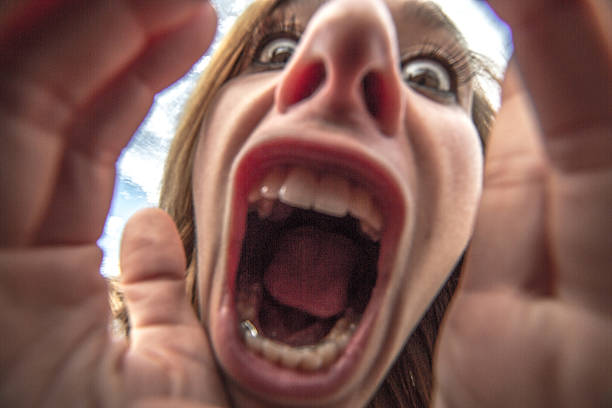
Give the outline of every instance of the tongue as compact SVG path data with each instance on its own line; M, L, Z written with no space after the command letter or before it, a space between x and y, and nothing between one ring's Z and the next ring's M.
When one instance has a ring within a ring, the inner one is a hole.
M346 308L348 287L351 273L354 269L358 253L357 248L351 240L341 235L323 231L314 227L306 226L289 231L280 239L279 248L271 263L264 273L264 284L269 293L280 303L303 311L320 318L327 318L337 315Z

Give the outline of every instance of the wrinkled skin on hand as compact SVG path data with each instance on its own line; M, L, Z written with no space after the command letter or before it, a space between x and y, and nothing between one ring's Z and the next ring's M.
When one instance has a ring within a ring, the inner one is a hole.
M181 76L209 46L216 23L210 4L201 0L46 1L43 6L33 0L0 7L0 128L0 320L2 335L0 351L0 399L2 406L177 406L227 406L227 399L207 339L184 294L182 246L171 220L159 210L145 210L129 222L123 239L121 260L132 327L130 342L111 339L107 287L98 272L101 255L95 243L101 233L112 194L117 157L149 109L154 94ZM513 28L517 53L504 88L504 101L487 154L484 194L462 284L443 329L436 362L435 407L472 407L609 406L612 357L612 257L610 235L612 228L612 149L610 103L612 92L612 12L608 1L496 0L490 3Z
M484 191L474 237L468 253L464 279L452 305L441 335L436 364L437 386L435 407L541 407L610 406L612 402L612 373L609 368L612 361L612 239L610 233L612 226L612 136L612 9L607 1L490 1L513 29L516 54L507 74L503 91L503 102L487 152Z
M144 399L183 398L218 406L226 404L224 392L205 335L184 295L184 255L175 227L166 215L156 210L141 213L127 227L122 246L122 263L127 300L134 324L130 342L111 340L107 288L99 272L101 253L95 243L102 231L114 187L115 161L150 107L154 94L181 77L210 45L216 26L215 13L208 2L195 0L93 1L22 2L2 9L0 112L2 129L0 207L0 313L2 344L0 351L0 405L17 407L36 406L127 406Z

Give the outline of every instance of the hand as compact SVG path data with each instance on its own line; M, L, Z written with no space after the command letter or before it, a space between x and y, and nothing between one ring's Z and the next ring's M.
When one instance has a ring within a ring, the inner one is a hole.
M463 279L442 331L436 362L437 387L434 398L435 407L612 407L612 146L612 8L607 0L571 1L541 0L489 1L513 29L516 54L507 74L503 91L503 102L487 153L484 192L474 237L468 255Z
M122 247L122 264L133 328L130 342L113 340L110 335L110 316L105 282L99 274L100 252L95 243L102 231L113 191L116 159L148 111L155 93L182 76L209 46L217 24L214 12L207 0L60 0L43 2L30 0L0 5L0 235L0 405L15 407L50 406L57 407L86 406L125 407L147 398L179 398L217 405L225 404L224 392L206 339L185 296L183 277L185 259L177 232L167 215L155 210L144 212L128 225Z

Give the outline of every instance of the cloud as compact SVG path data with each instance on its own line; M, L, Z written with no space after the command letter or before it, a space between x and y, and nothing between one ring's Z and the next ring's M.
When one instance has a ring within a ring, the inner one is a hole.
M109 216L106 221L104 233L98 242L98 245L104 250L104 256L101 268L101 273L105 276L119 276L119 251L120 241L118 238L121 234L127 220L119 216Z
M155 205L158 201L163 170L163 166L171 138L164 136L166 133L158 133L146 127L136 135L132 145L127 149L123 153L118 164L119 179L127 181L140 187L146 194L147 202L151 205ZM172 127L172 123L167 123L165 117L161 115L154 119L161 130L167 127ZM173 128L169 133L173 133Z

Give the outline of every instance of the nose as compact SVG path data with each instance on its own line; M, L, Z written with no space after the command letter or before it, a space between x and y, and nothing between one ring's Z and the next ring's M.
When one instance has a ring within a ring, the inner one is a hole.
M381 0L333 0L322 6L312 18L291 61L285 69L278 88L276 102L280 112L284 113L300 105L309 104L328 115L350 116L356 113L367 115L374 121L382 134L390 136L396 133L401 121L402 103L401 90L402 82L399 70L399 54L394 23L386 6Z

